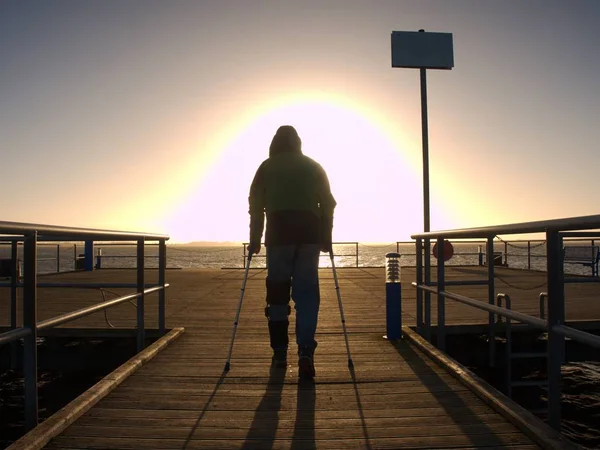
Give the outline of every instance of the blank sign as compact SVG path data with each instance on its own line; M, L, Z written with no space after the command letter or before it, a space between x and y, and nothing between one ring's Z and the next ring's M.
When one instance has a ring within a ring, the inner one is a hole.
M407 68L450 69L454 66L453 55L453 46L452 33L419 32L393 31L391 37L392 68Z

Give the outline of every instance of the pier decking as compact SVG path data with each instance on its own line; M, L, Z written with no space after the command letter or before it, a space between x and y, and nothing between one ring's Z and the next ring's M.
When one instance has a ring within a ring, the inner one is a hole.
M381 337L385 332L385 289L383 269L341 269L337 269L355 369L349 369L331 269L321 269L321 308L317 338L319 345L315 357L317 376L314 384L298 383L292 347L287 371L271 371L267 329L264 314L264 270L250 270L229 373L222 375L244 270L174 270L167 273L167 328L185 327L184 333L47 444L47 448L140 449L229 449L496 448L540 449L531 436L536 430L527 432L513 424L476 393L408 340L391 343ZM497 267L496 291L511 294L514 310L538 316L537 294L544 290L545 274ZM39 289L39 320L101 301L103 296L96 290ZM600 302L596 301L600 288L597 284L567 284L567 321L600 319ZM135 270L104 270L53 275L50 280L130 282L135 280ZM448 300L446 306L447 324L487 323L487 313ZM415 324L415 292L409 283L415 279L414 267L403 269L403 319L406 326ZM117 327L135 327L135 306L124 304L108 311L108 320ZM447 279L485 278L485 267L447 268ZM69 327L102 329L108 326L102 313L76 320ZM487 286L452 287L452 291L487 301ZM146 301L146 324L151 327L157 322L156 298L150 295ZM7 289L0 290L0 318L7 318ZM294 313L289 326L293 343ZM148 272L147 282L152 282L153 271ZM111 289L122 294L128 291Z

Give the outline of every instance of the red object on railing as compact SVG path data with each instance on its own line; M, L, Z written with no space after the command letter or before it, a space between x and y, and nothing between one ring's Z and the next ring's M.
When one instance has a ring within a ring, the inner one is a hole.
M448 261L453 255L454 254L454 250L453 246L450 241L446 240L444 240L444 246L443 251L444 261ZM432 251L433 255L437 260L438 257L438 246L437 242L436 242L433 247Z

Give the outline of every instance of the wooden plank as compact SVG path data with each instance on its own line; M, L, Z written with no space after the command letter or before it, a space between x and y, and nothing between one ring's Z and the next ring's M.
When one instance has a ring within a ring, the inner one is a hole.
M364 422L367 427L418 427L422 428L462 424L482 424L505 423L503 418L491 411L487 413L476 411L470 414L470 410L463 412L456 409L457 415L451 417L443 414L441 409L437 408L424 409L429 412L411 411L410 415L387 417L365 417ZM90 414L78 419L78 427L124 427L128 428L141 427L157 428L162 427L189 428L199 424L198 414L185 418L164 417L158 413L154 418L144 417L100 416L96 414ZM324 428L353 426L363 424L357 412L353 417L340 417L338 413L327 415L315 413L315 417L303 416L288 418L284 416L277 416L277 426L281 428L305 427L312 428ZM204 428L214 427L219 429L238 428L248 429L251 425L260 429L265 426L272 426L273 420L266 417L254 417L254 414L244 416L236 414L235 419L229 415L222 415L209 413L202 417L200 424ZM138 411L157 411L153 410L134 410Z
M127 439L108 437L92 438L88 437L62 436L55 439L47 448L64 449L102 449L113 448L137 450L141 448L156 449L266 449L280 449L299 448L312 449L316 448L337 449L362 449L366 448L389 449L407 448L420 449L479 447L489 447L512 448L516 445L532 445L519 433L498 434L491 437L475 435L402 437L373 439L365 436L353 439L319 439L307 433L303 433L292 440L266 439L244 439L236 440L224 438L220 439Z
M158 426L147 427L139 425L135 427L109 426L103 426L95 424L88 426L80 424L63 433L63 437L85 437L94 438L106 436L125 439L142 439L146 438L161 439L184 439L188 437L199 440L221 439L226 435L229 440L243 440L250 436L254 439L292 439L301 429L303 433L313 433L317 439L330 439L361 438L364 434L360 421L346 422L346 426L342 428L334 423L319 427L307 426L297 427L294 422L287 426L282 426L276 415L271 421L263 422L261 427L252 421L244 426L226 428L216 427L204 427L202 423L184 427L172 426L165 422ZM437 437L463 435L470 436L518 433L517 429L511 424L504 422L500 423L488 423L436 425L435 433ZM397 427L393 425L389 426L380 426L372 424L368 428L369 437L377 439L401 437L422 437L431 435L430 427L425 427L420 425Z
M479 416L491 414L498 414L488 406L478 404L474 406L444 407L439 406L414 409L405 409L396 407L392 405L384 409L374 409L367 411L361 411L356 408L337 411L318 410L312 411L311 420L325 420L350 418L348 419L375 419L417 417L442 417L447 416L457 420L464 417L473 416ZM103 417L121 419L133 418L140 419L163 419L167 420L186 419L198 420L199 415L197 410L174 410L109 408L99 405L87 413L85 417L98 418ZM234 416L230 411L218 410L209 410L204 413L203 419L221 421L225 423L230 420L248 420L254 417L256 411L236 411Z
M315 357L317 377L313 386L298 381L293 343L290 348L289 366L281 371L271 371L267 324L264 316L265 270L251 270L247 285L229 373L223 372L244 270L195 270L169 271L166 280L172 285L167 294L167 327L182 326L187 330L177 341L117 388L49 444L47 448L150 448L281 449L444 448L537 448L529 438L418 349L402 341L393 345L381 337L385 332L385 287L383 269L345 269L338 272L355 368L349 371L333 277L329 268L321 271L321 308L317 333L319 344ZM40 289L40 309L43 317L98 302L102 295L97 291L75 291ZM125 282L135 280L135 271L100 270L90 273L63 274L51 277L57 280ZM415 270L403 270L404 321L414 321L415 310L414 291L410 286ZM131 328L135 327L135 307L125 304L109 312L109 319L116 327ZM479 320L478 311L448 302L449 323ZM544 280L537 274L522 275L498 270L512 284L537 283ZM78 320L69 326L104 328L108 325L101 313ZM481 277L481 267L464 271L449 269L452 279ZM146 319L148 323L157 323L156 295L146 301ZM486 300L486 287L465 287L465 293ZM515 298L512 304L535 311L536 303ZM295 316L290 316L290 335L292 344ZM481 316L481 323L487 323L487 313Z

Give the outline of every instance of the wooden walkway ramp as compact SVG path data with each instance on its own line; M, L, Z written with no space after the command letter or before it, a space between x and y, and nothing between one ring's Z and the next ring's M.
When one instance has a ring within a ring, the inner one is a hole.
M265 271L251 270L229 373L222 375L244 270L175 270L168 273L167 327L185 327L185 332L45 446L52 449L377 449L410 448L414 449L539 448L528 436L417 347L407 341L392 343L382 337L385 331L384 269L339 269L338 273L355 369L349 370L332 272L324 268L321 273L321 310L317 338L319 345L315 357L317 376L314 384L298 382L293 345L287 370L271 370L267 328L264 313ZM40 319L101 300L97 292L83 291L71 293L40 289ZM136 272L125 270L102 270L97 272L56 275L58 279L81 281L134 281ZM110 311L109 318L116 326L132 328L135 318L135 307L125 304ZM405 322L414 324L414 293L405 287ZM107 327L101 314L77 320L72 327ZM155 299L149 297L146 303L147 322L152 325L156 319ZM456 310L459 323L478 321L462 310ZM75 307L69 296L78 296L79 302ZM409 286L415 272L402 282ZM290 333L295 325L292 312Z

